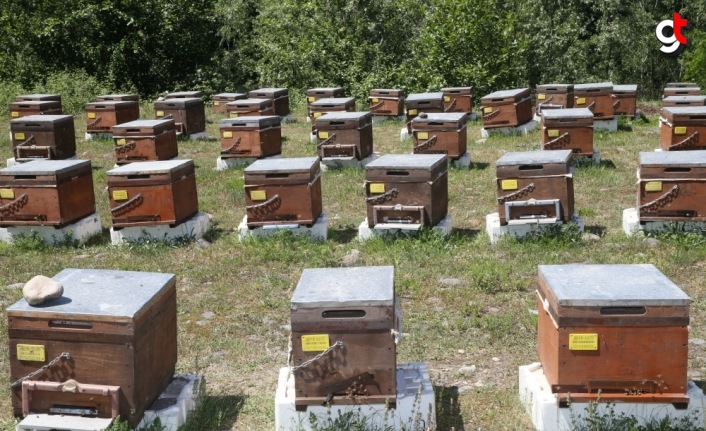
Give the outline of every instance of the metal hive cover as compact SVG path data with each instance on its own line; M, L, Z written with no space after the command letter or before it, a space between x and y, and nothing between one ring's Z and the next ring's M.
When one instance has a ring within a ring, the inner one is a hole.
M317 88L312 88L308 89L308 91L313 92L329 92L340 91L344 89L341 87L315 87Z
M291 299L291 308L294 310L298 308L340 307L357 306L394 306L394 266L379 266L376 267L322 268L312 269L304 269Z
M563 89L561 90L567 91L571 90L575 87L574 86L573 84L544 84L540 85L537 85L537 91L544 91L551 87L552 88Z
M421 115L414 118L412 122L424 122L441 121L445 121L458 122L468 115L462 112L458 113L425 113L426 118L422 118Z
M684 106L680 107L667 107L661 108L664 110L673 114L680 115L680 114L695 115L706 115L706 106Z
M33 106L44 106L50 104L58 104L59 102L60 101L52 100L23 100L21 101L12 101L11 100L10 105Z
M637 90L637 85L614 85L613 87L614 91L619 92L636 92Z
M472 87L446 87L441 89L442 92L447 91L467 91L472 90Z
M316 121L334 120L358 120L372 115L369 111L345 112L329 112L317 118Z
M568 118L572 119L585 118L593 118L594 116L592 112L587 108L569 108L565 109L548 109L542 110L542 114L543 118L550 119L564 119Z
M322 98L310 103L310 106L315 106L335 104L346 104L350 103L355 102L355 98L351 97L339 97L337 98Z
M173 120L166 119L168 120L138 120L132 121L125 123L119 124L114 127L121 127L128 128L133 127L137 128L144 127L155 127L166 123L173 122Z
M106 175L133 175L148 174L168 173L177 168L187 165L193 165L193 161L189 159L184 159L180 160L152 161L137 162L128 164L109 170Z
M17 98L44 98L51 97L55 98L60 96L59 94L41 93L32 93L34 94L29 94L17 96Z
M214 94L213 97L233 98L238 97L246 96L246 94L242 93L217 93L219 94Z
M236 125L241 125L280 124L282 119L278 116L244 116L240 117L222 119L219 123L220 127Z
M440 99L443 100L443 92L429 92L427 93L413 93L408 95L406 99L407 102L417 101L432 100Z
M640 166L653 166L658 167L668 165L674 165L686 167L701 167L706 166L706 151L700 150L693 150L691 151L673 151L651 152L640 152L639 156Z
M35 160L27 163L23 163L1 169L0 170L1 175L54 175L73 170L78 167L89 166L91 162L88 160Z
M241 99L227 103L227 105L231 105L238 106L243 105L245 106L253 104L261 104L264 102L268 102L272 99L254 98L249 98L245 99Z
M257 160L243 171L246 174L259 174L273 172L309 172L315 164L319 161L318 157L303 157L301 158L284 158L267 160L263 159Z
M575 91L579 90L602 89L612 89L615 85L611 82L602 82L600 83L592 83L576 84L574 85L574 89Z
M166 288L175 279L175 275L163 273L91 269L79 269L69 268L63 270L52 278L62 284L64 288L63 296L51 302L37 306L30 306L23 298L11 306L6 310L15 314L26 312L34 314L43 313L53 314L58 313L75 315L121 317L132 318L156 295Z
M97 106L97 105L106 106L134 106L136 102L137 101L122 101L109 100L105 101L98 101L87 103L85 106L86 109Z
M482 99L486 99L488 98L492 99L507 98L514 97L528 90L528 88L517 88L519 89L502 90L493 92L483 97Z
M668 96L663 99L663 103L666 102L696 102L694 101L704 102L706 99L706 95L685 95L681 96Z
M431 170L432 168L440 163L446 163L446 155L442 154L391 154L389 155L384 155L366 165L366 169L416 169Z
M11 124L21 124L31 122L40 122L45 123L50 122L54 123L57 122L64 121L68 118L74 119L72 115L31 115L11 120Z
M497 160L496 165L499 166L511 166L525 164L565 163L571 159L572 154L572 150L544 150L540 151L512 152L506 153Z
M682 290L651 264L623 265L595 265L570 264L566 265L538 265L538 272L544 278L547 287L557 299L557 304L561 306L687 306L691 300Z

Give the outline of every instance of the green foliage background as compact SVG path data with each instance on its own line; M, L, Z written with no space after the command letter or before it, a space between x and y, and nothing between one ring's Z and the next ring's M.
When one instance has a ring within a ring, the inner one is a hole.
M106 87L113 91L135 91L146 97L170 90L197 88L209 92L248 90L256 86L282 86L297 91L314 86L341 85L360 99L373 87L401 87L410 92L434 90L444 86L473 85L477 97L493 90L553 82L580 82L603 81L638 84L646 96L655 97L666 82L690 79L706 87L706 2L651 0L428 0L66 0L5 0L0 7L0 78L4 88L43 89L63 78L83 79L82 86ZM682 56L668 57L660 53L654 33L657 22L670 17L675 9L689 20L689 44Z

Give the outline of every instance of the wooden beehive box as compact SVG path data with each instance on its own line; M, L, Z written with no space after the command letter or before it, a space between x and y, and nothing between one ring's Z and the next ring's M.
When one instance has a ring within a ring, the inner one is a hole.
M553 393L558 393L560 402L586 402L598 399L602 401L688 403L687 388L689 297L652 265L539 265L537 304L539 310L538 333L538 351L543 370Z
M282 147L281 116L245 116L237 118L228 118L220 121L220 157L225 158L247 158L252 157L261 158L281 154Z
M541 144L543 150L553 150L568 149L572 150L574 154L587 157L593 157L593 124L594 118L592 112L586 108L570 108L566 109L546 109L542 111L542 127Z
M679 88L698 87L697 83L691 82L671 82L666 84L666 88L674 87Z
M195 98L203 98L204 92L196 90L194 91L186 91L170 92L166 94L165 99L172 99Z
M517 89L497 91L489 94L481 98L481 108L484 128L513 127L524 124L532 119L532 113L530 93L530 88L521 88Z
M138 120L116 125L112 127L113 138L115 143L116 164L120 165L135 162L168 160L178 156L178 146L174 119L166 120Z
M305 157L303 158L290 158L258 160L244 170L247 225L253 227L266 225L283 224L313 225L322 213L321 176L320 166L318 157Z
M456 112L452 113L423 113L416 117L412 120L413 154L446 154L449 158L456 159L464 155L467 150L467 122L468 114L461 112Z
M113 126L125 123L139 119L139 103L136 101L103 101L89 103L85 105L86 117L86 129L87 133L110 133Z
M496 184L498 208L501 225L525 223L544 219L568 222L574 214L574 197L572 157L572 150L549 150L545 151L509 152L503 155L496 163Z
M473 111L472 98L472 87L446 87L441 89L444 96L444 112L457 113L459 112L469 114Z
M667 107L662 109L660 120L660 146L664 151L687 150L701 150L706 149L706 106L693 106L688 107Z
M405 92L401 89L372 89L369 93L369 109L374 116L392 116L397 117L404 114L405 100Z
M154 106L156 119L174 119L177 133L182 134L194 134L204 132L206 128L205 108L203 99L199 98L176 98L160 101L155 101Z
M662 99L662 106L665 107L692 106L706 106L706 95L693 95L689 96L668 96Z
M308 104L308 106L312 127L312 131L316 130L315 125L318 118L327 113L336 112L354 112L356 108L355 98L351 97L341 97L339 98L321 98Z
M67 159L76 156L76 142L73 115L32 115L9 121L12 138L13 155L17 161L24 161L32 159Z
M300 406L329 404L338 405L361 404L390 404L394 407L396 400L396 346L401 328L401 315L398 301L394 289L394 266L379 267L328 268L304 269L291 299L291 325L292 371L294 375L295 405Z
M127 164L108 171L108 188L113 228L120 228L130 226L145 226L165 224L177 226L198 213L198 202L193 160L168 160L166 161L151 161Z
M339 157L351 157L361 160L373 153L373 141L372 116L370 112L332 112L317 118L314 124L317 134L317 152L320 158Z
M11 102L8 107L10 120L28 116L39 115L62 115L61 103L57 101L52 101L48 100L46 101L19 101Z
M541 114L542 110L547 109L562 109L573 108L574 100L574 88L573 84L545 84L536 86L536 99L537 113Z
M578 84L574 85L574 108L588 108L593 112L595 120L611 120L615 115L615 110L617 101L614 94L613 85L611 82L598 83Z
M226 110L229 118L236 118L244 116L270 116L275 115L274 112L272 100L259 98L249 98L245 99L241 99L226 103Z
M663 97L674 96L680 96L695 95L693 96L701 95L701 89L695 85L691 87L672 87L668 86L664 89L663 93Z
M132 105L135 112L132 114L135 119L138 119L140 115L139 110L139 96L136 94L131 94L126 93L122 94L112 94L100 95L96 97L96 102L115 101L127 101L136 102Z
M624 115L634 117L636 113L637 85L614 85L613 89L613 93L615 97L615 105L614 113L617 115Z
M64 412L68 414L83 412L90 416L110 417L117 413L133 427L139 423L145 411L172 380L177 356L175 275L171 274L124 271L68 268L52 277L64 286L63 297L37 307L31 306L23 299L7 308L10 361L10 377L13 382L47 364L67 352L71 358L62 358L33 381L27 381L12 388L12 402L14 415L23 416L23 401L27 410L36 413ZM80 384L118 387L115 407L112 399L101 390L84 393L80 390L71 391L71 379ZM26 386L26 397L22 396L22 386Z
M638 207L640 221L706 221L706 154L701 150L694 151L641 152L638 176Z
M341 98L345 97L345 92L344 88L340 87L319 87L317 88L311 88L306 91L306 98L307 106L309 114L311 113L310 105L320 99L329 98Z
M287 116L290 112L288 90L287 88L260 88L262 89L253 90L248 93L248 98L262 98L272 100L274 113L270 115Z
M365 186L368 225L372 228L376 226L407 224L431 227L437 225L448 213L448 157L441 154L404 154L402 155L384 155L365 166L366 177Z
M433 92L431 93L413 93L408 95L405 101L407 128L409 133L411 133L411 121L422 112L427 113L444 113L444 97L442 92Z
M14 165L0 170L0 226L28 225L33 226L49 225L59 228L63 227L95 213L95 202L91 164L88 160L37 160L31 162Z
M222 113L226 112L226 104L233 101L240 100L247 98L247 95L243 93L221 93L212 95L212 113Z
M22 95L16 96L15 100L18 101L57 101L61 104L61 95L57 94L35 93L37 94L32 94Z

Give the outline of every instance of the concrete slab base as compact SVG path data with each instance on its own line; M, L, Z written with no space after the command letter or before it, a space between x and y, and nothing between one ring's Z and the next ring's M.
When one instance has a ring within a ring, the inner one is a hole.
M250 165L259 159L254 157L244 158L226 158L218 157L216 160L216 171L224 171L230 169L242 167L246 167ZM273 156L262 158L264 160L277 159L282 158L282 154L278 154Z
M211 216L207 213L199 212L191 218L174 227L167 225L124 227L117 230L114 228L110 228L111 242L114 245L122 245L126 243L146 241L150 240L171 242L182 239L195 240L202 238L209 228Z
M280 369L278 384L275 396L275 423L277 431L312 431L310 419L312 415L317 418L319 426L329 427L335 419L344 414L351 414L367 418L366 425L372 429L383 429L391 431L412 430L436 430L435 417L436 419L434 392L427 367L423 362L398 364L396 370L397 387L396 406L393 410L384 404L366 404L363 398L358 405L308 406L305 411L297 411L295 407L295 395L294 376L287 367Z
M403 121L407 118L406 117L405 115L395 116L390 116L374 115L372 118L372 122L375 123L380 123L386 121Z
M533 120L531 120L519 126L512 127L486 128L481 128L481 138L488 138L491 134L514 135L527 135L531 131L536 129L537 123Z
M16 431L104 431L113 423L113 418L95 418L76 416L49 414L29 414L15 427Z
M706 222L694 221L684 220L686 221L648 221L640 222L637 208L628 208L623 210L622 226L626 235L631 236L641 231L646 232L676 231L681 232L706 232Z
M579 419L588 417L587 411L589 403L573 402L571 406L560 408L556 395L552 393L540 363L534 363L519 367L519 397L522 404L529 415L536 430L541 431L561 431L574 429L572 417ZM638 421L638 425L644 425L648 421L653 420L657 421L663 418L670 417L675 419L686 416L692 417L699 424L703 424L705 416L703 407L706 402L706 397L701 389L696 386L692 381L687 381L687 394L690 400L687 409L677 410L672 404L664 403L633 403L623 402L611 404L611 408L616 416L623 414L627 416L634 416ZM598 402L596 414L603 415L607 413L607 404Z
M310 142L315 143L317 142L317 134L315 133L311 133L309 136L309 138Z
M38 160L48 160L43 158L33 159L27 159L19 161L17 161L14 157L6 160L6 164L8 168L9 167L17 165L23 163L27 163L31 161ZM63 160L77 160L77 156L72 156L72 157Z
M327 214L322 213L313 226L309 227L305 225L293 224L288 224L270 225L258 227L251 229L247 226L247 215L243 218L237 229L239 234L240 241L247 237L255 237L262 238L274 235L277 232L283 231L288 231L296 235L303 235L311 237L314 240L325 241L327 238L329 219Z
M359 240L364 241L371 238L400 233L404 234L408 234L419 231L422 227L422 225L418 224L384 223L384 224L379 223L372 228L369 227L367 218L365 218L358 228L358 236ZM451 233L453 228L452 225L453 220L452 215L448 214L435 226L432 229L442 234L442 236L447 236Z
M296 122L296 117L292 114L287 114L289 115L281 116L281 122L284 123L289 123ZM308 116L307 117L308 119Z
M62 228L56 228L52 226L16 226L0 227L0 241L11 244L20 236L27 236L36 234L44 240L48 244L53 244L62 243L66 241L76 242L83 245L90 237L101 233L101 223L100 216L95 213Z
M148 410L146 410L143 418L137 428L140 429L149 425L159 419L164 431L175 431L185 423L190 413L197 407L204 390L205 383L203 377L190 374L175 374L173 379Z
M471 156L469 152L466 152L460 157L456 159L449 159L449 163L453 165L456 168L469 168L471 163Z
M321 159L321 168L323 172L330 168L332 169L341 168L364 168L368 164L380 156L378 155L372 154L367 157L361 160L359 160L354 157L329 157Z
M579 164L592 164L597 166L600 165L600 161L601 161L600 155L598 151L594 149L592 155L593 156L587 157L581 156L577 157L575 156L574 160Z
M205 131L196 133L188 134L184 134L181 136L189 137L187 138L193 141L194 140L207 140L208 138L208 133Z
M476 112L471 112L468 117L468 121L476 121L478 120L478 116Z
M531 234L542 232L548 228L564 224L562 221L554 219L539 219L522 221L522 222L516 220L507 225L501 225L500 220L499 213L486 214L486 231L492 244L496 244L503 235L511 235L518 238L521 238ZM576 224L582 233L584 229L584 220L576 215L574 215L571 222Z
M400 141L404 141L410 138L410 136L411 136L406 127L403 127L400 131Z
M613 132L618 130L618 117L616 116L609 120L594 120L593 124L594 130L601 130Z
M87 141L97 139L112 139L113 137L112 133L85 133L84 138Z

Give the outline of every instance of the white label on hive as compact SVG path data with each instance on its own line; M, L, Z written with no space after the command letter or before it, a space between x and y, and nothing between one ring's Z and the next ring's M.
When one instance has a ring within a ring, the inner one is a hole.
M232 138L233 136L233 135L232 131L224 131L223 134L223 138Z
M315 102L316 100L316 98L312 96L310 96L309 98L308 96L308 100L311 104L311 102Z
M43 362L46 360L45 355L45 349L43 345L17 344L17 359L21 361L32 361Z
M383 183L371 183L369 189L370 189L370 193L385 193L385 184Z
M14 137L15 137L16 140L25 140L25 134L23 133L15 133Z
M96 117L96 113L94 112L88 112L87 116L88 116L89 119L95 119Z
M413 115L417 115L417 110L415 109L409 109L408 111L408 115L412 116Z
M251 200L256 201L263 201L267 199L266 192L265 190L255 190L250 192L250 194Z
M213 104L215 106L220 106L220 102L218 101L214 101Z
M492 112L492 107L487 107L483 108L483 110L484 115L485 114L489 114L488 113Z
M379 101L379 99L377 98L372 98L372 103L378 103Z
M581 105L585 104L586 102L585 98L577 98L576 100L576 104Z
M114 190L112 193L113 200L117 201L126 200L128 199L128 194L127 190Z
M687 133L687 127L680 126L674 128L674 134L677 135L683 135Z
M504 190L517 190L518 186L518 180L516 179L508 179L504 180L501 180L501 189Z
M417 137L418 139L422 139L427 140L428 138L428 132L418 132Z
M545 94L539 93L537 95L537 99L540 100L545 100L546 98Z
M156 116L159 117L163 117L164 115L164 111L156 111Z
M451 97L449 96L444 96L444 102L451 102Z
M662 182L660 181L650 181L645 183L645 191L648 192L661 192L663 187L662 186Z
M321 139L328 139L329 137L329 133L326 131L322 131L318 132L318 137Z
M592 333L594 334L569 334L569 350L576 350L593 351L598 350L598 334Z
M14 199L15 197L14 191L12 189L8 189L2 188L4 189L0 189L0 198L5 199Z
M319 352L324 351L330 347L330 342L328 334L313 334L311 335L304 335L301 337L302 345L302 351L307 352Z
M236 118L240 115L236 112L231 112L229 116L231 117L229 118Z
M19 112L17 111L12 111L11 113L11 117L14 118L20 117L19 116Z
M122 146L126 144L126 139L124 138L119 138L116 140L116 144L119 146Z
M547 130L547 136L550 137L558 137L559 135L559 130L557 129L551 129Z

